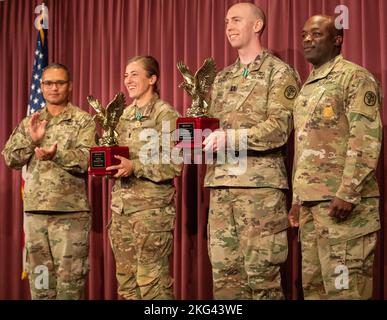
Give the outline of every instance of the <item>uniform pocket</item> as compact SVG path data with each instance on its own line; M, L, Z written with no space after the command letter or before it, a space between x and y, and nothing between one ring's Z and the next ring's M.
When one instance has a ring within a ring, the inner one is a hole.
M287 258L288 252L288 248L287 231L285 230L280 232L263 237L260 242L259 249L260 261L268 261L270 264L275 265L281 264L285 262Z
M172 252L173 238L172 232L167 231L165 232L157 232L148 234L147 236L143 238L143 243L139 244L138 249L139 247L139 260L143 263L147 264L154 263L158 261L164 257L168 257Z
M156 124L157 123L153 120L149 119L150 120L145 120L141 122L141 128L155 128Z
M78 126L68 125L63 127L63 129L59 128L57 132L57 135L55 140L58 144L58 146L62 146L64 148L74 148L77 142L79 128Z
M288 247L287 232L286 230L273 234L273 241L271 251L271 256L269 257L269 261L273 264L281 264L285 262L287 258L288 252Z
M173 231L175 222L175 208L171 207L167 207L163 208L154 210L155 216L155 217L150 218L147 224L147 229L148 227L149 232L162 232Z

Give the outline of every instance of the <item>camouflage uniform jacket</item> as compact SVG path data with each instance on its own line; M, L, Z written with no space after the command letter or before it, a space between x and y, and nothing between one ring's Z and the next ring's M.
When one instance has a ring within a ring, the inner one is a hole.
M372 197L379 196L379 192L375 174L381 146L382 130L380 114L381 94L378 84L372 75L365 69L344 59L339 55L312 72L302 88L296 100L294 113L295 133L295 157L293 174L294 202L326 200L335 197L356 204L360 202L361 197Z
M134 171L132 176L123 178L117 179L113 187L112 194L112 210L119 213L129 214L135 212L149 209L160 208L170 205L174 198L175 190L173 179L181 173L181 165L175 165L168 161L171 149L173 146L171 133L175 130L178 114L170 105L163 101L155 94L151 102L139 110L134 102L124 110L116 129L118 134L119 145L125 146L129 147L130 158L133 162L133 167ZM144 161L150 160L152 155L149 150L152 144L154 148L153 154L153 163L145 163ZM157 133L158 142L152 138L147 137L148 133L152 135L152 131ZM145 135L145 141L141 141L140 134Z
M87 196L86 173L88 168L89 148L95 144L94 142L96 126L90 115L68 102L63 112L53 117L48 111L46 107L41 111L39 119L48 121L44 137L38 144L34 144L28 132L28 124L30 116L23 119L10 136L2 152L4 156L6 164L12 168L20 169L27 164L24 191L24 211L28 212L35 211L59 211L63 212L88 211L89 207ZM35 146L48 147L52 146L57 141L57 150L55 156L49 161L42 161L37 159L34 152Z
M239 137L242 129L247 130L247 151L255 151L253 156L247 155L247 170L242 174L231 175L228 170L233 164L220 164L208 165L205 180L205 186L210 187L224 186L233 187L268 187L286 189L288 188L287 176L281 148L287 141L292 129L292 113L293 103L299 89L299 81L298 74L289 66L266 50L263 50L262 54L249 66L249 72L247 76L243 76L243 67L238 59L235 63L227 67L218 74L214 82L211 99L210 114L220 119L220 125L223 130L234 129L236 134L232 139L227 138L227 144L239 148Z

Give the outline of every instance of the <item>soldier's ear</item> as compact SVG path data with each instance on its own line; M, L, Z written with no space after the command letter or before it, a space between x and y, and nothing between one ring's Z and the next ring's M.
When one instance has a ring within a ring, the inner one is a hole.
M336 35L334 41L335 46L337 47L341 47L343 43L343 37L340 35Z
M72 86L73 88L72 82L70 79L68 86L69 84L68 91L71 92L72 90Z
M153 85L157 82L157 76L156 75L152 75L149 79L150 79L150 84Z
M262 19L257 19L254 24L254 32L256 33L260 33L263 28L263 23Z

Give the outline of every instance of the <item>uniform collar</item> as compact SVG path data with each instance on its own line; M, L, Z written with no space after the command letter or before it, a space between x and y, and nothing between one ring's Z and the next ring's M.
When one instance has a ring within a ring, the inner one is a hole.
M324 64L318 68L316 70L314 67L311 73L305 83L306 84L322 79L327 77L335 66L338 63L343 60L341 53L334 58Z
M140 120L143 118L149 118L154 108L155 104L159 98L159 95L156 93L154 93L151 99L148 103L141 107L137 107L137 103L136 99L130 106L132 111L132 113L130 116L131 119L135 119Z
M48 111L47 106L44 107L40 113L40 115L39 119L42 120L48 120L55 119L56 124L57 123L71 119L72 115L72 104L69 102L68 102L63 111L64 112L62 112L56 116L52 116Z
M268 55L269 54L267 49L262 49L261 53L256 57L254 61L247 66L249 73L259 70L263 62ZM233 66L231 72L234 76L240 76L240 70L242 67L242 65L240 61L240 58L238 57Z

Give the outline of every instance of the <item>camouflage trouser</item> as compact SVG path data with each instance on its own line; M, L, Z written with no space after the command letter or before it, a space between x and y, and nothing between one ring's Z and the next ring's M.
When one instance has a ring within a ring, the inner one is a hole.
M243 188L213 188L210 192L210 208L208 225L209 249L209 256L212 264L213 282L213 293L215 299L282 299L283 295L281 287L280 266L286 260L288 251L287 232L287 214L284 194L281 190L269 188Z
M88 268L89 231L90 227L90 212L76 212L78 213L48 214L37 214L25 213L25 226L27 257L26 264L29 279L31 295L32 299L55 299L59 300L80 299L83 297L85 281Z
M377 198L363 199L344 222L339 222L329 216L329 202L321 202L312 206L302 206L300 214L300 235L302 251L302 279L305 299L370 299L372 295L373 262L376 243L376 231L379 225L378 214L379 203ZM367 219L373 220L367 222Z
M122 215L118 214L113 211L112 218L109 228L109 235L112 248L116 262L116 275L118 283L118 292L123 298L132 300L143 299L174 299L172 289L173 281L170 275L169 266L169 259L172 251L173 239L173 232L175 217L175 209L172 205L164 208L140 211L129 215Z

